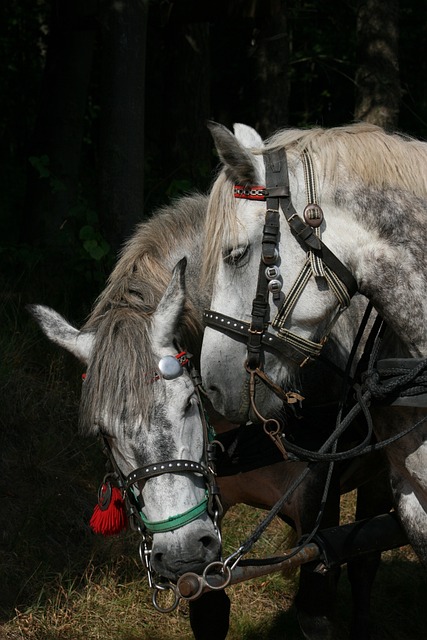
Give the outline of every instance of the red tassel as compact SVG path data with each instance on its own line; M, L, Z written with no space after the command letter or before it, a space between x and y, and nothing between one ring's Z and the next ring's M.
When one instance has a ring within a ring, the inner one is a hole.
M128 522L125 505L121 492L117 487L113 486L108 482L104 482L101 486L98 493L98 504L95 506L93 514L90 520L90 525L94 533L106 536L116 535L127 528Z

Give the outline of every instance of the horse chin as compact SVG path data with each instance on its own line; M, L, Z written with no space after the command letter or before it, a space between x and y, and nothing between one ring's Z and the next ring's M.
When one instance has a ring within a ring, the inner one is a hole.
M169 580L175 584L181 576L187 573L194 573L200 576L202 576L204 569L212 562L219 561L220 556L216 555L206 562L189 562L177 563L177 565L171 567L162 565L158 566L153 561L152 566L153 570L160 576L165 579Z

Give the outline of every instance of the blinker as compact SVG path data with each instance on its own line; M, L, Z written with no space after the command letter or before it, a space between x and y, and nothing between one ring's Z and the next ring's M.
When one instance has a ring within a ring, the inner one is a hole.
M183 369L179 361L173 356L168 355L160 359L158 366L159 370L161 374L164 379L169 380L175 379L181 376L183 372Z

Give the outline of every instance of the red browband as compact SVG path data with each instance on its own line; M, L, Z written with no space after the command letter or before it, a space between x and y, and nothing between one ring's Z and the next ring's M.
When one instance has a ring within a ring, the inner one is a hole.
M254 185L252 186L248 186L234 185L234 197L236 198L253 200L257 200L266 201L266 190L265 186Z
M175 357L179 362L182 365L180 366L184 366L189 362L189 358L187 356L187 352L185 351L181 351L181 352L175 355Z

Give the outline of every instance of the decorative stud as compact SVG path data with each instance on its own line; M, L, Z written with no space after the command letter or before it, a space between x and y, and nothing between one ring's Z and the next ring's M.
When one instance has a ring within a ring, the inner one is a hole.
M265 274L267 279L269 280L273 280L278 278L280 274L280 270L279 269L276 265L271 265L273 266L267 266L265 270Z
M175 379L181 376L183 372L183 369L180 364L178 360L173 356L163 356L159 362L158 367L161 374L164 379L169 380Z
M273 299L278 299L282 288L282 282L276 279L274 279L269 281L268 285L268 289L273 295Z
M320 226L323 220L323 212L320 206L314 203L309 203L305 208L303 214L304 219L307 224L312 227L316 228Z

